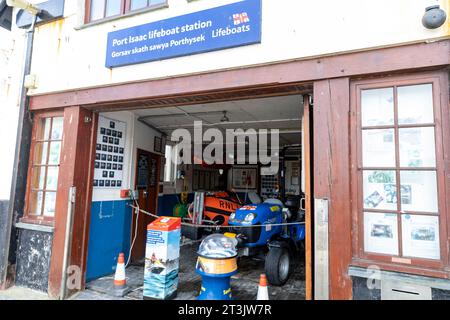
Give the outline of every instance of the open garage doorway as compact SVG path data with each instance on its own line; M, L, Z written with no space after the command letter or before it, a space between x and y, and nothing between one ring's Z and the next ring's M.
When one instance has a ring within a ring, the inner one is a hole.
M128 200L134 208L128 205L123 216L121 251L125 251L129 283L134 289L125 297L141 299L144 269L146 225L153 220L154 216L179 216L189 225L183 226L180 256L178 299L197 299L201 286L201 278L195 271L198 246L203 239L213 233L226 233L237 237L239 244L238 273L231 278L233 299L255 299L260 275L269 272L271 299L308 299L312 296L311 241L311 168L310 96L306 93L280 96L152 108L145 108L114 112L101 112L98 116L127 124L128 142L124 157L129 163L127 175L134 199ZM110 287L111 275L90 277L87 294L98 294ZM99 250L98 246L109 246L111 242L98 240L91 229L89 246L96 247L97 259L102 259L98 252L113 252L114 248ZM241 223L252 211L256 218L249 223L261 225L268 223L268 227L246 228ZM188 156L179 142L186 141L185 135L190 135L191 152ZM198 200L202 203L201 216L195 208ZM271 212L255 211L266 204ZM136 205L142 211L137 214ZM267 155L263 162L261 154ZM99 235L109 233L103 230ZM221 133L222 139L216 139ZM241 220L239 214L245 215Z

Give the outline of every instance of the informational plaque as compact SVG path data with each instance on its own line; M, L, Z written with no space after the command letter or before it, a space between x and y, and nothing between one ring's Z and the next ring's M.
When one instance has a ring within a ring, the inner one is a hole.
M398 255L398 231L397 214L365 212L364 215L364 241L365 251L368 252L383 254Z
M435 216L418 215L404 214L402 217L402 234L403 252L404 256L415 257L427 259L440 259L439 226L439 218Z
M144 188L144 189L148 187L149 179L149 156L146 154L139 154L138 160L137 171L137 188L140 189Z
M123 177L125 149L126 123L101 116L99 116L96 150L95 168L94 173L94 180L93 184L94 188L121 188L123 184Z

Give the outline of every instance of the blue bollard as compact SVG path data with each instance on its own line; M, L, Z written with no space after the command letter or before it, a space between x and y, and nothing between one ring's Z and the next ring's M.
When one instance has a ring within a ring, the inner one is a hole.
M213 234L204 239L201 244L198 253L198 257L196 265L196 271L202 278L202 286L198 300L232 300L232 295L230 282L231 276L237 273L237 261L236 240L225 236L221 234Z
M237 273L237 269L233 272L226 274L215 275L206 273L198 269L197 268L196 272L202 276L202 285L200 293L197 300L232 300L231 286L230 282L231 280L231 276Z

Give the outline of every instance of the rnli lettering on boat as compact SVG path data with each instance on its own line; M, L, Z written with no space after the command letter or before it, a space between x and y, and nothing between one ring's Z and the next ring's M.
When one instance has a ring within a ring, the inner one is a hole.
M235 210L240 207L238 205L234 203L221 200L219 202L219 207L223 209L230 210Z

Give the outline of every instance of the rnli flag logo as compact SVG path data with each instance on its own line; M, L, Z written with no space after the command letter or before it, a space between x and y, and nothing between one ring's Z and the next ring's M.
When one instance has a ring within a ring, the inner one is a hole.
M234 25L239 25L241 24L250 22L250 20L248 16L247 12L242 12L244 13L233 14L233 19Z

